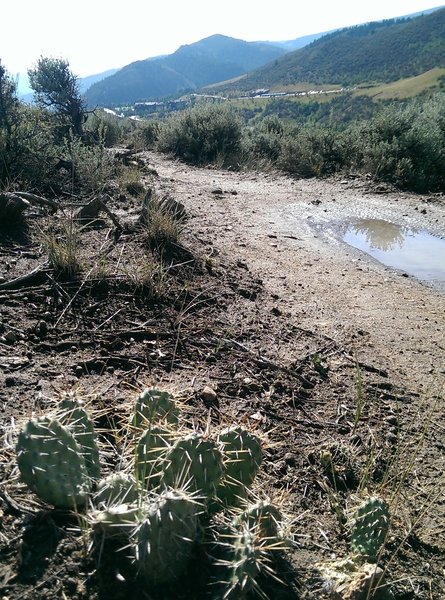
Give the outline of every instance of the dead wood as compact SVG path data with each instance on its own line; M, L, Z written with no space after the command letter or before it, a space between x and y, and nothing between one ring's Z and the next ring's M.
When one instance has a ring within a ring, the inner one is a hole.
M24 211L32 205L42 206L49 208L54 212L59 208L58 204L55 202L28 192L5 192L0 194L0 219L5 222L14 221L23 217Z
M98 218L99 214L103 212L111 219L117 230L122 231L123 227L116 215L108 208L103 198L98 197L93 199L77 211L74 216L75 220L87 223L93 221Z
M22 287L32 283L35 283L42 278L45 273L49 267L49 261L45 261L45 262L39 265L29 272L23 275L13 279L9 281L4 282L0 284L0 290L7 289L21 288Z

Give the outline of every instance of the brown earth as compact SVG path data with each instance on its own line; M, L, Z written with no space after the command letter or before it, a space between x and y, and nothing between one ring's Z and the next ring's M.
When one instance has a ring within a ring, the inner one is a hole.
M165 257L162 270L148 256L139 232L129 226L118 236L108 219L81 233L84 269L78 282L60 282L46 270L42 279L15 290L0 289L1 365L0 407L4 436L0 497L2 502L0 587L5 598L152 598L112 571L104 578L96 556L85 549L83 537L56 511L43 511L17 479L13 447L17 424L32 413L48 410L63 389L78 388L96 407L107 408L115 421L124 417L139 388L154 384L174 392L184 403L184 421L197 428L237 421L254 426L269 439L257 492L284 497L284 510L293 518L294 548L275 567L288 586L264 587L272 598L353 598L352 592L334 596L320 566L349 555L345 516L358 497L373 493L387 498L392 514L391 532L381 559L389 598L444 598L445 531L443 395L444 379L444 292L377 262L339 241L343 223L352 218L378 218L445 236L445 204L442 196L426 197L396 192L363 179L331 180L296 180L274 173L264 174L192 168L158 155L144 153L146 183L185 204L188 216L179 249ZM5 239L0 249L0 274L6 282L30 270L47 258L42 236L51 223L60 228L60 216L31 215L28 239ZM124 224L134 224L140 209L140 200L116 195L109 206ZM198 584L174 598L213 597ZM155 291L145 282L148 261ZM216 391L216 399L202 393L206 385Z

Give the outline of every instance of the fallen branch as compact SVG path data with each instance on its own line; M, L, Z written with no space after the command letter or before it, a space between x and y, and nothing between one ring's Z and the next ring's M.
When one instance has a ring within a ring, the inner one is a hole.
M45 274L49 267L49 261L44 262L36 267L31 271L24 275L18 277L9 281L4 282L0 284L0 290L5 289L11 289L19 287L19 288L30 283L34 283L38 280Z
M115 226L117 230L122 231L123 227L122 225L116 216L106 205L102 198L94 198L89 202L78 210L75 215L75 220L86 222L90 222L96 219L100 213L100 212L104 212L111 220Z
M32 204L35 204L40 206L44 206L50 208L55 212L59 209L59 205L55 202L34 194L26 192L15 192L13 195L17 196L26 200Z

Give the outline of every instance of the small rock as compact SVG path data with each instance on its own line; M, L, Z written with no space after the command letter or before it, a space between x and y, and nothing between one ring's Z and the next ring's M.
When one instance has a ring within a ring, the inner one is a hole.
M221 195L223 194L223 190L220 188L216 188L212 190L211 193L215 195Z
M38 336L44 337L47 335L48 331L48 326L46 321L44 320L40 320L37 325L36 328L36 332Z
M15 378L11 376L7 376L5 379L5 386L7 387L11 387L15 385L16 383Z
M284 457L286 464L292 467L294 467L296 463L296 460L295 455L289 452Z
M202 400L203 400L204 404L207 408L218 405L218 401L217 394L215 390L209 386L205 386L200 395Z
M11 344L15 344L17 341L17 336L14 332L10 331L6 333L4 338L6 343Z

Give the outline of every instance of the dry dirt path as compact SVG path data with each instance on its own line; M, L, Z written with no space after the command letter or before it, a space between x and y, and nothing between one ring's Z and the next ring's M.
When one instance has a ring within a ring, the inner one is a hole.
M193 168L150 154L150 160L160 176L161 188L185 204L190 215L194 234L212 240L217 253L226 260L242 261L254 276L262 279L265 287L276 297L276 306L300 326L323 333L354 348L359 358L387 370L392 380L421 395L428 395L443 389L445 377L444 350L445 293L385 266L336 238L333 233L336 224L351 218L384 219L404 226L427 230L445 238L445 204L443 199L406 194L373 192L366 182L355 180L295 180L282 175L232 172Z

